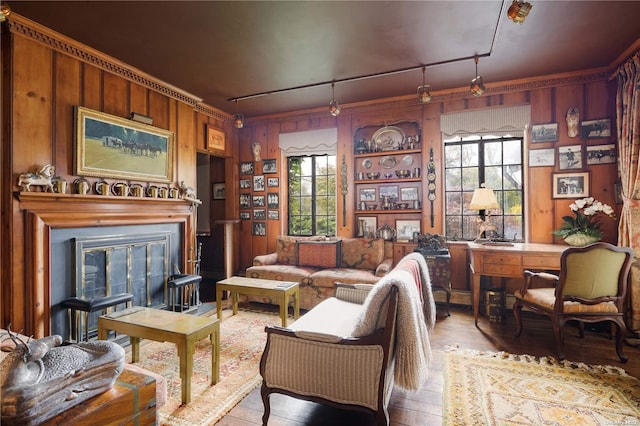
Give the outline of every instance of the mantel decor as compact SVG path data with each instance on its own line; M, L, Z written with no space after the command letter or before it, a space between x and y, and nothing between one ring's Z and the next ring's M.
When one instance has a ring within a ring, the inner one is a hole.
M173 132L147 125L138 122L77 106L76 114L75 175L162 182L172 182L174 165L174 136Z

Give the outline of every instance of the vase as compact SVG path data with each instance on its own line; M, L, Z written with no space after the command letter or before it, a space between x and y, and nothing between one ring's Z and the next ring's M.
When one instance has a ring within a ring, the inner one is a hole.
M600 240L600 237L595 236L581 233L577 233L575 234L571 234L564 238L564 241L568 244L572 246L585 246L596 242Z

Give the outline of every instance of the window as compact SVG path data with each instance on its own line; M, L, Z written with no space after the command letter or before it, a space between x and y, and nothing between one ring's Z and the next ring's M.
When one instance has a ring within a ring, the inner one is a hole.
M500 208L486 212L490 217L490 221L498 228L497 232L509 240L524 241L523 176L522 160L523 144L522 139L518 137L469 136L444 139L445 172L445 232L448 239L459 240L474 240L477 236L478 228L476 222L478 211L468 209L474 190L484 183L495 192Z
M288 235L336 235L336 155L315 155L313 156L300 156L288 157Z

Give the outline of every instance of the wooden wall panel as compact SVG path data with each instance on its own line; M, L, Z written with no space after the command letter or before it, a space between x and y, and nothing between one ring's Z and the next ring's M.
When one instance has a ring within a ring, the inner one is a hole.
M103 73L97 68L91 65L83 63L82 66L82 95L81 105L90 109L98 111L102 111L103 105L103 100L102 95L103 91L102 78Z
M148 90L142 86L134 83L129 83L129 102L127 118L131 112L134 112L145 115L149 116L148 107Z
M148 91L149 107L149 114L153 119L153 126L165 129L175 130L170 127L175 125L175 115L171 115L171 108L176 107L169 104L176 102L154 91Z
M123 118L129 117L129 101L128 90L129 86L128 82L121 77L108 73L104 73L103 78L104 89L103 112Z
M54 123L55 129L54 145L56 174L69 182L74 172L74 162L75 136L74 125L75 119L74 106L80 104L81 95L80 78L81 67L79 62L65 55L56 55L55 68L55 119Z

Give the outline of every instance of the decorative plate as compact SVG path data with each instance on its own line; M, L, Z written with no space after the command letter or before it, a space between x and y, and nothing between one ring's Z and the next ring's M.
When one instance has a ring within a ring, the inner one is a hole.
M412 155L407 155L403 157L402 161L403 165L408 166L412 165L414 160Z
M401 128L393 126L385 126L374 133L372 137L373 142L378 151L387 151L396 150L400 148L405 138L404 132Z
M380 157L379 164L382 168L389 169L393 168L397 165L397 161L395 157L396 156L385 156L381 158Z
M368 169L372 167L372 161L369 159L365 159L364 161L363 159L362 166L366 169Z

